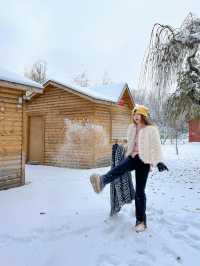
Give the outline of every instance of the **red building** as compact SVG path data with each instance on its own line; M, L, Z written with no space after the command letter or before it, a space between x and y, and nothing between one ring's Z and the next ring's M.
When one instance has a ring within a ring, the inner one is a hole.
M189 142L200 142L200 119L194 119L190 121L189 122Z

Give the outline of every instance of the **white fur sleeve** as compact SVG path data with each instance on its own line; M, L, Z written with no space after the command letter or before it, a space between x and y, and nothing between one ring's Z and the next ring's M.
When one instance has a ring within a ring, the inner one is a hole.
M151 155L152 163L155 167L157 164L157 163L161 162L163 160L162 157L162 150L160 136L159 129L155 126L153 126L151 132L150 139L151 145L150 143L151 149Z

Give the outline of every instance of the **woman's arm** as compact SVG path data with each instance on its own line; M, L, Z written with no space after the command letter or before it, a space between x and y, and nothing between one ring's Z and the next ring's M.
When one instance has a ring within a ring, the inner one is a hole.
M157 127L156 126L152 126L150 132L150 146L151 158L153 166L155 166L160 162L162 161L162 157L161 144L159 131Z
M161 171L168 170L167 166L163 163L162 162L163 158L162 153L162 149L160 137L159 129L155 126L152 127L151 135L150 140L151 138L151 146L152 164L155 166L157 166L159 171Z

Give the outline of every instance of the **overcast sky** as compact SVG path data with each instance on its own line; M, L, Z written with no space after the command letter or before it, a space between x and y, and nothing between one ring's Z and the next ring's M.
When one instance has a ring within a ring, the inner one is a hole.
M71 77L85 70L87 71L88 77L95 80L100 80L105 70L112 79L116 81L126 81L136 88L141 63L145 49L148 44L151 30L154 23L159 22L163 24L170 24L177 28L190 11L200 16L200 0L169 0L165 1L157 0L89 0L17 0L0 0L1 7L0 22L0 64L7 69L23 74L26 67L30 67L32 63L39 59L47 60L48 66L48 70L49 76L59 77L63 79Z

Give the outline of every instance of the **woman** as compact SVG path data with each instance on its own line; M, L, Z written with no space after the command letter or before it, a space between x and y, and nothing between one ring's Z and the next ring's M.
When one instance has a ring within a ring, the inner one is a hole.
M169 170L168 169L165 164L160 161L162 161L161 148L160 137L159 132L157 127L150 122L149 117L149 109L142 105L137 105L132 112L133 123L129 125L127 135L128 145L126 154L126 158L117 166L113 168L105 174L101 176L97 174L92 174L90 177L90 181L92 185L95 192L99 193L103 190L104 186L111 182L127 171L135 170L136 184L135 205L136 221L135 228L136 232L141 232L145 230L147 226L146 211L146 200L145 189L148 175L151 167L153 166L157 166L159 171Z

